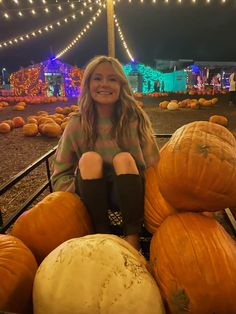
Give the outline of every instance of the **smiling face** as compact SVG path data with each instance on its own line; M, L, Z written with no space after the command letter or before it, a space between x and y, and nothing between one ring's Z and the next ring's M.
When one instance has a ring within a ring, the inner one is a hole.
M92 99L93 99L97 107L101 106L104 107L112 107L116 103L119 98L121 87L121 83L111 64L108 62L103 62L98 65L95 69L91 76L90 81L89 87Z

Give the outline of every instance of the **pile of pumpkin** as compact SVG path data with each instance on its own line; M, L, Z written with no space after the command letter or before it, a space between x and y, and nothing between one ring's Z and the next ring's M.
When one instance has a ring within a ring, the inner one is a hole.
M214 97L216 98L214 98L207 100L204 98L194 99L190 99L188 98L181 101L176 100L174 99L170 101L166 100L159 103L159 107L163 109L174 110L181 108L199 109L201 106L204 107L211 106L215 105L218 101L218 98Z
M20 102L16 103L13 107L13 111L14 110L20 111L25 110L26 104L25 102ZM9 106L9 103L4 101L1 101L0 104L0 111L1 111L5 108Z
M59 97L51 96L7 96L5 97L0 97L0 103L2 102L13 103L24 102L28 104L51 103L60 102L68 102L68 98L63 96L57 96Z
M35 97L13 97L9 96L11 97L0 97L0 111L5 110L3 109L9 106L9 103L13 103L14 104L13 109L14 110L20 111L25 110L26 104L33 105L31 104L50 103L54 103L58 101L64 102L68 102L68 98L66 97Z
M141 98L146 96L149 97L159 97L168 96L168 93L166 92L151 92L147 94L145 93L139 92L137 92L134 94L135 98Z
M36 136L40 134L44 136L55 138L60 136L64 130L69 119L70 115L71 115L78 110L78 105L70 105L72 106L67 106L63 108L58 106L55 110L55 114L50 114L45 111L39 111L36 115L27 117L27 121L25 121L23 117L19 116L15 117L11 120L3 120L0 124L0 133L4 134L9 133L12 129L17 128L22 128L24 136L31 137Z
M25 110L26 104L26 102L20 101L22 102L17 102L12 108L12 109L17 111L21 111ZM0 111L1 111L5 108L9 106L9 103L4 101L0 102Z
M221 314L236 314L235 292L236 288L236 243L214 217L214 212L236 206L236 140L229 130L220 125L204 121L200 121L187 124L177 130L161 150L159 162L145 171L145 227L153 234L150 247L150 263L143 256L122 239L116 236L99 234L93 234L93 229L87 212L79 197L69 192L55 192L50 194L32 208L19 217L15 223L10 235L1 235L0 240L0 278L4 284L0 286L0 309L22 313L30 313L33 304L33 310L35 314L100 313L126 313L153 314L168 313L177 314L181 313L204 314L214 313Z

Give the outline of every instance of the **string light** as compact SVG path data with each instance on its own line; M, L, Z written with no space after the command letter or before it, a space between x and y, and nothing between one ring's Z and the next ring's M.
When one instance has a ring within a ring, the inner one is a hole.
M118 31L118 33L120 37L122 43L125 49L127 54L130 59L130 60L134 61L134 59L131 54L128 48L125 40L123 34L119 25L118 19L117 18L115 14L114 16L114 21Z
M47 4L46 0L42 0L43 5L39 5L33 4L35 3L31 0L28 1L30 5L31 6L18 8L6 8L6 6L4 6L4 13L3 10L0 10L0 14L2 14L5 18L9 19L12 15L14 13L18 16L22 17L24 15L23 13L31 12L32 14L32 10L34 10L36 15L40 10L40 12L44 12L44 14L48 14L51 10L51 12L55 12L55 9L58 9L58 11L63 11L63 6L68 7L73 10L78 10L78 6L76 9L76 4L85 6L86 7L90 4L94 5L95 4L101 6L101 0L97 0L92 2L91 0L86 0L82 2L81 0L77 0L72 3L69 1L60 2L60 4L56 3L51 3L46 6L45 5ZM17 0L13 0L15 4L19 5L19 1ZM2 1L0 0L0 4ZM7 13L7 18L6 16Z
M159 2L161 1L155 0L148 0L153 4L161 3ZM182 4L183 2L183 0L173 0L179 4ZM212 4L212 0L205 0L206 4ZM139 0L139 4L143 5L146 2L143 0ZM226 0L220 0L221 5L222 4L224 4L228 1ZM169 0L162 0L161 2L163 2L167 4L169 3ZM197 0L188 0L191 2L195 4L197 3ZM132 0L128 0L129 3L132 3ZM116 0L116 2L120 2L120 0ZM105 8L105 4L101 4L104 6ZM137 4L137 3L138 2L134 3ZM115 5L115 2L114 3Z
M66 23L70 22L75 20L77 14L73 13L64 17L59 19L60 20L53 21L53 23L42 26L40 28L33 30L30 32L29 33L20 35L14 38L10 38L10 39L3 41L5 42L0 42L0 48L8 47L8 46L18 42L22 36L21 42L22 41L32 38L33 37L37 37L37 35L41 35L42 33L49 32L49 31L54 29L53 25L59 27ZM78 13L79 15L79 11L76 11L76 13ZM34 33L35 35L32 34Z
M89 21L84 27L76 36L65 48L56 55L56 58L58 58L65 54L68 50L69 50L77 43L78 43L87 31L93 24L100 15L102 11L103 10L99 9L98 10L95 15L93 15L91 19Z
M5 18L8 19L9 19L9 17L8 13L5 12L4 15Z

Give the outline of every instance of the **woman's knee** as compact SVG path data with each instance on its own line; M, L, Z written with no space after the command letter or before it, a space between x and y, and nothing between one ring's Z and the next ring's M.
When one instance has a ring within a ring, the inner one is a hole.
M120 152L122 153L118 153L113 159L113 166L117 175L124 174L139 174L139 172L135 161L131 154L127 152Z
M79 161L79 164L78 164L80 172L82 179L93 179L102 177L103 171L103 162L102 158L98 153L91 151L83 154L82 155Z

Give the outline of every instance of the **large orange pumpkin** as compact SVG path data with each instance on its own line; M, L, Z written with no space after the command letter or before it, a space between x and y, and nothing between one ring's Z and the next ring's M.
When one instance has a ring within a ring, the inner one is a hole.
M163 197L159 189L157 176L157 172L158 162L153 166L148 168L145 172L145 196L144 217L144 221L146 229L151 233L154 233L159 226L164 220L167 216L176 212L176 211Z
M60 244L69 239L90 234L93 232L91 221L86 209L79 197L75 194L69 192L57 191L59 192L54 192L48 195L31 209L22 214L16 221L11 232L11 234L22 240L31 250L39 263L55 248Z
M0 310L3 311L28 314L32 312L32 292L34 277L38 267L35 258L32 253L22 242L22 241L12 236L6 235L0 235L0 306Z
M222 126L214 123L203 121L197 121L185 125L178 129L160 151L160 160L158 164L158 181L160 190L166 200L175 208L180 210L199 211L217 211L229 207L236 207L236 141L232 133Z
M232 314L236 313L236 304L235 300L236 292L236 243L216 220L205 216L200 213L194 213L186 212L168 216L158 229L152 238L151 242L150 253L151 269L159 287L164 301L167 305L167 313L180 313L203 314L217 313L218 314Z

